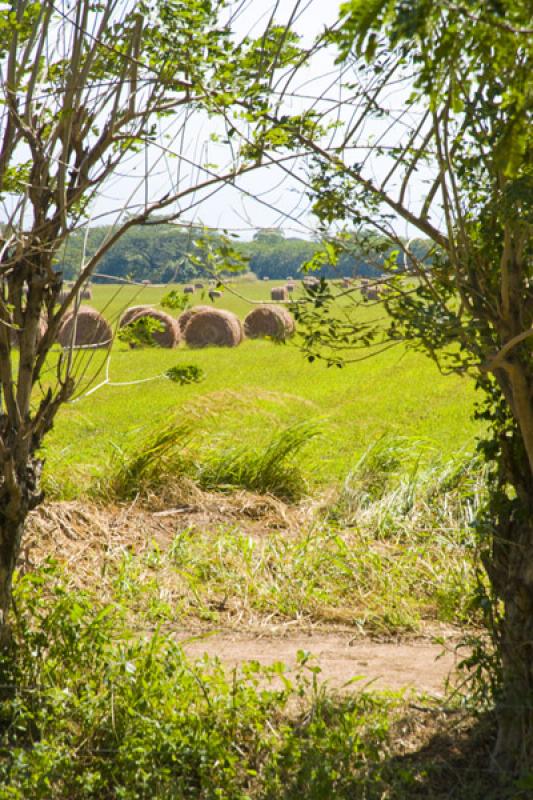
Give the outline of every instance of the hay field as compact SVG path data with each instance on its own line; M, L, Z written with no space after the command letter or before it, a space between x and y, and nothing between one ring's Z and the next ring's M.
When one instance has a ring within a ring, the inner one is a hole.
M311 487L323 487L340 483L367 447L385 433L406 436L420 442L418 449L431 455L438 453L447 458L473 446L479 426L470 419L474 401L473 385L466 379L440 375L434 364L424 356L399 347L345 369L329 368L320 363L307 364L294 340L284 346L261 340L247 340L237 348L192 350L182 345L176 350L150 349L130 350L126 344L117 341L113 348L109 376L112 383L146 382L120 386L106 386L63 409L46 444L46 472L68 497L84 492L92 479L105 471L117 449L130 448L155 423L179 416L192 418L205 432L205 447L222 448L233 442L255 446L267 441L278 427L305 420L316 422L322 433L307 446L303 467ZM158 304L170 287L122 287L95 285L92 304L113 322L126 307L136 304ZM239 294L252 300L270 300L270 288L283 282L255 282L233 283L234 295L227 291L215 306L235 312L242 320L252 306ZM192 364L201 368L206 376L201 383L182 386L159 376L172 366ZM210 301L198 290L194 297L195 304ZM97 355L91 368L104 357Z

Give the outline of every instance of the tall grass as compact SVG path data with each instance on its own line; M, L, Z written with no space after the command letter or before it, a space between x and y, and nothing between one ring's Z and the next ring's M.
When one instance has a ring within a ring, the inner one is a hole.
M403 532L408 539L429 531L451 533L467 541L473 542L472 524L486 500L486 474L478 458L466 452L459 452L454 458L444 460L424 443L404 437L382 437L367 449L343 482L337 501L329 511L330 518L342 524L372 530L375 536L390 535L396 538Z
M129 451L115 447L115 455L108 475L95 486L95 494L124 499L159 489L187 478L204 489L220 491L242 488L262 494L270 494L291 502L299 500L306 494L307 484L300 466L304 448L319 432L316 423L299 423L287 426L274 433L263 447L253 447L249 445L201 448L201 425L196 419L189 422L170 421L141 437Z
M211 490L232 489L238 487L264 494L271 494L288 501L298 501L306 494L307 484L299 464L301 460L303 448L320 432L316 424L304 422L288 426L275 433L267 444L261 448L255 448L248 446L233 446L220 451L211 451L199 466L197 474L197 480L202 488Z
M96 493L107 495L121 499L129 499L136 495L156 490L164 485L170 480L175 480L191 471L191 458L187 450L193 436L193 425L189 422L171 421L159 427L139 439L135 447L127 451L115 446L114 458L110 468L110 474L104 481L100 481L95 488Z

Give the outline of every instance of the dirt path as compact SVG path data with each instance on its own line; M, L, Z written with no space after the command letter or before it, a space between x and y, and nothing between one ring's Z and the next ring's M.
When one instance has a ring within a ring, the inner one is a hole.
M351 638L348 633L319 633L309 635L297 633L286 638L261 637L227 633L211 635L199 640L189 640L184 634L178 637L189 657L200 658L205 652L210 656L218 656L222 662L232 667L248 660L256 660L265 666L280 661L291 667L295 666L297 650L310 651L315 658L312 663L321 667L320 680L326 681L331 688L339 689L356 676L362 676L363 680L357 682L355 686L362 688L370 683L374 688L395 690L405 688L410 688L435 695L443 695L445 681L456 665L456 657L450 649L443 652L443 646L425 641L382 643Z

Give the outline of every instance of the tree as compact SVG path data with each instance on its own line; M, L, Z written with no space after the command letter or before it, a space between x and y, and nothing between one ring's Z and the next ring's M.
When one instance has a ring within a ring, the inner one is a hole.
M308 332L306 346L310 357L327 357L332 364L371 348L389 347L401 339L428 353L442 370L472 374L485 399L478 413L490 423L490 436L480 447L492 467L491 501L481 529L484 559L492 594L493 630L501 675L496 707L499 730L494 759L503 768L533 767L533 272L532 268L533 180L531 121L531 81L533 38L530 4L524 0L349 0L342 5L340 20L325 39L337 46L344 93L340 101L321 95L304 114L271 118L271 128L255 145L260 150L279 151L280 145L305 147L313 164L308 181L316 212L330 238L327 247L342 250L341 222L351 230L371 226L396 246L399 255L386 260L388 324L373 325L332 315L329 326L323 320L334 297L326 286L299 315ZM401 220L434 244L431 253L421 261L396 231Z
M291 62L285 51L292 41L289 31L269 23L258 41L246 38L239 42L224 18L231 19L231 2L224 0L141 0L137 2L71 0L12 0L0 19L1 114L0 119L0 196L5 214L0 245L0 633L6 637L12 578L28 513L42 501L39 448L60 407L73 396L78 378L88 372L92 351L57 350L53 342L71 304L79 305L80 291L106 252L133 226L150 224L151 215L158 214L156 224L178 217L203 194L258 166L239 157L236 119L228 133L233 144L227 169L192 163L178 148L189 120L201 112L204 127L209 116L220 115L225 122L237 97L246 99L256 107L265 107L269 82L277 67ZM124 168L150 145L180 160L175 179L152 200L144 175L145 201L125 202L119 222L109 229L90 256L85 255L71 289L61 298L62 277L57 267L58 252L71 234L87 227L92 207L120 167ZM161 139L158 125L173 116L171 139Z

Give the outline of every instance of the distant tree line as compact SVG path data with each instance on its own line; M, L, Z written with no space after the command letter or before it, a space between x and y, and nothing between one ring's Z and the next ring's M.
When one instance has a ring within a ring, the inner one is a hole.
M186 282L202 275L202 249L195 244L202 236L202 228L184 229L176 226L155 224L131 229L104 255L99 266L99 272L94 281L107 280L99 275L136 280L149 280L155 283ZM238 241L233 244L249 261L249 269L261 279L267 277L277 281L301 275L302 267L321 251L320 242L285 236L280 229L260 229L251 241ZM374 254L369 255L368 242L365 242L365 254L355 238L349 242L335 265L326 261L314 274L328 278L356 276L375 277L381 273L381 266L393 249L389 242L377 239ZM72 279L77 273L83 259L91 256L111 232L110 226L97 226L71 235L59 256L58 265L65 279ZM421 259L429 252L429 243L421 238L410 243L410 250ZM399 254L398 263L403 266L403 255Z

